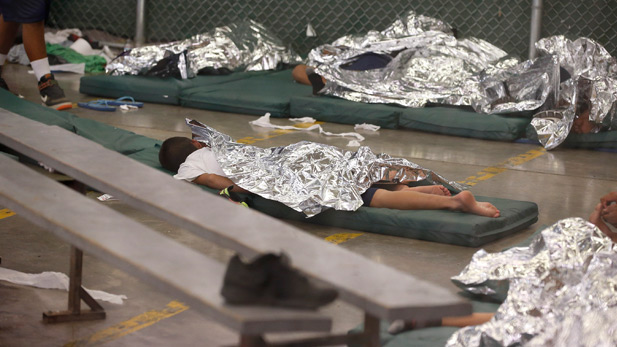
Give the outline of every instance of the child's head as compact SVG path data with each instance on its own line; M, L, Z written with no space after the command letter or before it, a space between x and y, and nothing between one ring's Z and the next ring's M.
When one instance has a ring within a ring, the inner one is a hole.
M165 140L162 145L159 152L159 161L163 168L173 172L177 172L180 166L190 154L201 147L194 142L197 142L185 137L173 137Z

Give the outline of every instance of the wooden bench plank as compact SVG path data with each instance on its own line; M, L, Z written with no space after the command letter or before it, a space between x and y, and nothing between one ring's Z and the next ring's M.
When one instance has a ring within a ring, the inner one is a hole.
M134 206L223 246L250 257L263 253L284 251L289 254L295 267L311 277L322 280L338 289L341 298L375 316L385 319L433 319L448 315L465 315L471 312L470 304L452 292L339 247L328 243L274 218L233 204L204 191L197 186L176 180L164 173L153 169L116 152L106 150L100 145L60 128L47 126L4 110L0 110L0 142L20 152L103 192L111 194L128 204Z
M261 334L266 332L313 331L330 331L331 319L316 312L263 307L226 306L220 292L225 269L223 265L194 250L175 241L139 223L44 176L5 156L0 154L0 203L77 247L145 281L158 289L182 300L189 305L242 334Z

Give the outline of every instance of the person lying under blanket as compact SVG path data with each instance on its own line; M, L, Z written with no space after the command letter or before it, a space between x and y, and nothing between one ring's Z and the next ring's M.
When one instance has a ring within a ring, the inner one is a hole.
M490 312L478 312L465 316L449 316L434 320L413 320L409 321L397 320L391 323L388 329L389 334L398 334L406 331L434 327L446 326L451 327L464 327L483 324L490 321L494 317L494 313ZM601 197L599 202L592 213L589 218L589 222L593 223L601 231L614 242L617 242L617 191L613 191Z
M362 199L365 206L407 210L448 210L457 211L495 218L500 216L500 211L493 205L487 202L477 202L470 191L463 191L453 196L448 189L440 185L411 187L401 184L392 185L371 187L362 194ZM208 146L201 142L183 137L173 137L164 141L159 152L159 161L165 169L177 173L174 178L221 190L235 184L225 174L219 165L213 152ZM233 190L239 192L249 192L237 186Z

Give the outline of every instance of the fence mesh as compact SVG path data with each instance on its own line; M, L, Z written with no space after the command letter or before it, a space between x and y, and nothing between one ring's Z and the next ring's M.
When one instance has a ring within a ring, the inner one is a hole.
M146 0L145 29L147 42L166 42L180 39L240 20L252 19L265 25L299 53L305 55L312 48L320 44L330 42L343 35L364 33L369 30L381 30L406 10L414 10L418 13L444 20L458 30L460 36L474 36L484 39L521 58L527 58L529 41L531 10L531 0L445 0L441 1L423 0L394 0L384 1L362 0L294 0L281 1L269 0ZM572 38L584 36L597 40L615 56L617 52L617 26L611 25L617 21L617 2L613 0L554 0L544 2L544 14L542 20L542 36L563 35ZM136 19L136 0L109 0L103 1L64 0L52 2L49 25L61 28L97 29L126 38L134 36ZM306 27L310 23L317 33L317 37L306 37Z

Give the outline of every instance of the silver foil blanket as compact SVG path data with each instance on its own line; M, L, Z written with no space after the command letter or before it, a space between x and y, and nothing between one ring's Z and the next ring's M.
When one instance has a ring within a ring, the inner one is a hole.
M194 139L205 143L211 147L222 169L230 179L244 189L268 199L278 201L310 217L330 208L347 211L354 211L364 204L360 195L375 183L405 183L424 181L433 184L440 184L455 192L462 191L465 187L455 182L450 182L435 172L421 167L405 159L391 157L385 154L375 154L368 147L362 146L355 152L344 150L333 146L305 141L281 147L261 148L234 142L230 137L196 121L187 119L187 124L191 129Z
M506 52L481 39L473 38L457 40L447 23L409 11L399 18L387 28L379 32L371 31L364 36L345 36L330 44L317 47L309 53L308 65L316 67L316 72L328 80L322 93L361 102L378 103L394 103L409 107L423 107L427 102L457 105L478 105L483 97L480 84L483 71L498 72L518 64L518 60L507 56ZM385 67L359 71L345 69L346 64L369 52L388 56L393 58Z
M187 39L158 45L151 45L132 49L118 56L106 66L106 73L114 75L120 75L129 74L133 75L144 74L164 58L174 54L186 53L186 62L181 67L186 73L183 77L194 77L201 70L205 68L219 69L224 68L234 71L255 71L276 69L280 63L292 64L301 62L301 57L290 48L286 47L283 42L259 23L250 20L216 28L208 32L195 35Z
M537 134L540 141L545 148L552 149L562 143L570 133L593 133L617 129L617 62L602 45L588 38L582 38L572 41L562 36L555 36L540 40L536 44L538 51L541 55L554 57L561 69L561 82L556 88L554 102L545 104L543 108L548 111L536 113L531 123Z
M585 37L572 42L562 36L546 37L537 43L538 58L521 62L492 44L477 38L456 39L448 24L410 11L399 18L389 27L381 31L371 31L363 36L345 36L329 44L320 46L310 51L307 65L316 67L315 71L326 79L326 84L320 93L339 97L358 102L375 103L393 103L408 107L423 107L429 103L470 106L477 112L505 114L526 111L535 113L532 124L542 145L548 149L553 149L563 142L570 132L585 133L617 129L617 84L615 59L598 43ZM363 70L349 70L349 65L370 52L392 59L385 66ZM582 129L575 120L587 124ZM581 105L590 110L587 115Z
M614 244L594 225L580 218L563 219L547 228L534 238L530 246L513 248L499 253L490 254L481 249L474 255L471 262L459 275L452 278L453 282L470 293L495 297L503 297L507 289L507 297L491 321L481 325L462 328L448 340L448 346L517 346L522 345L545 346L617 346L615 315L617 311L617 255Z

